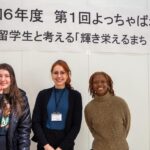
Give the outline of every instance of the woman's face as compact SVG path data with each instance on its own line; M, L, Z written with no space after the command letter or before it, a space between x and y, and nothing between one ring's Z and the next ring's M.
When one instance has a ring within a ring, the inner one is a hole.
M62 66L58 65L56 65L53 69L51 75L52 75L52 79L54 83L56 88L64 88L65 86L65 84L68 78L68 76L66 72Z
M95 77L93 79L93 88L95 95L100 96L102 96L106 94L108 90L108 86L107 81L105 77L103 75L99 74L100 75L95 75Z
M10 75L8 71L3 69L0 69L0 92L2 93L6 91L6 93L9 89L11 84L11 80Z

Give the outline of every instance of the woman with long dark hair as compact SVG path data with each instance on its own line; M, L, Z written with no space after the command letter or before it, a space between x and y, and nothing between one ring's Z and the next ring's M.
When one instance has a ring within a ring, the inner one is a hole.
M14 71L11 65L5 63L1 63L3 64L0 64L0 146L1 144L0 150L29 150L30 148L30 142L31 122L31 118L29 106L27 97L25 92L22 90L18 88L16 79Z

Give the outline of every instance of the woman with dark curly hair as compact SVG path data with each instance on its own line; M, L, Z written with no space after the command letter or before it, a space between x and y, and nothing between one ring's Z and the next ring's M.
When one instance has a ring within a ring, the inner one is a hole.
M30 148L30 142L31 122L31 118L29 106L27 97L25 92L22 90L18 88L13 68L8 64L4 63L0 64L0 146L1 144L0 150L29 150Z
M130 112L127 103L121 98L115 95L113 88L113 82L111 78L107 73L103 72L96 72L91 75L91 76L89 80L89 89L90 93L93 98L86 106L84 111L85 115L85 119L89 129L91 132L94 139L92 146L92 150L129 150L129 149L126 138L128 134L130 127Z

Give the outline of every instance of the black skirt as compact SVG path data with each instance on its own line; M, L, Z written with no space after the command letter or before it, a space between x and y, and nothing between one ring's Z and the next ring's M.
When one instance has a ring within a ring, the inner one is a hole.
M65 134L64 130L52 130L46 129L45 134L47 140L51 146L55 149L60 146L60 144L63 140L65 136ZM37 150L44 150L44 149L38 142L37 146ZM71 148L67 150L73 150L73 146L72 148Z

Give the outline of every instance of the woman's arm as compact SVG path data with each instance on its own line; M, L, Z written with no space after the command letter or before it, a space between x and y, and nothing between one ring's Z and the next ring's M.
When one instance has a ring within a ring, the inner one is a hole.
M33 112L32 119L32 128L34 135L32 139L35 143L36 142L40 143L40 145L44 147L47 143L48 145L48 142L43 131L42 126L42 117L45 117L41 115L43 114L42 113L43 109L40 107L44 106L42 105L43 101L43 93L41 92L39 92L38 96L37 96Z
M24 110L18 122L17 130L18 134L17 133L18 137L17 136L18 141L17 139L18 150L29 150L30 148L30 141L31 125L31 118L30 109L27 97L28 96L24 95L23 98L25 104L24 106Z

